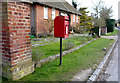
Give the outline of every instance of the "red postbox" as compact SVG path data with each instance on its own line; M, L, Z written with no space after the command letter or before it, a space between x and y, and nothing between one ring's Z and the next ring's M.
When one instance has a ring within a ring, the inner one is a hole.
M57 37L66 38L70 35L68 35L69 31L69 17L67 16L57 16L54 21L54 37Z

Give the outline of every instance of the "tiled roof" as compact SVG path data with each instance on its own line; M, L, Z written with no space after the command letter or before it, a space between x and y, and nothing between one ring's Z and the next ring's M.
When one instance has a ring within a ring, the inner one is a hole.
M83 15L79 12L66 1L64 0L29 0L33 2L35 1L35 3L37 3L48 6L62 10L67 12L79 15Z

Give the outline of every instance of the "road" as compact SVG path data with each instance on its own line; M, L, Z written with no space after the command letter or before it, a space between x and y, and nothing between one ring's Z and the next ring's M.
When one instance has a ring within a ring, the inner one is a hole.
M119 29L118 42L112 54L112 56L111 60L110 60L108 65L105 70L106 71L103 71L98 80L99 81L107 81L112 82L110 81L114 82L113 81L116 83L120 83L120 50L119 52L120 46L120 31Z

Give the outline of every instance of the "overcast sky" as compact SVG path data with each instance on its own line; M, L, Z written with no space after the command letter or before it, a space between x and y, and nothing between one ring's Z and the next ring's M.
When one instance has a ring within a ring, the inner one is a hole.
M118 19L118 4L119 0L104 0L102 1L106 4L104 5L108 7L114 6L112 7L113 13L113 17L111 18L116 19ZM95 4L100 0L98 0L77 0L77 2L79 5L79 7L88 7L88 10L92 12L94 11L92 9L93 5L93 4L94 3ZM72 0L65 0L67 1L71 4L72 4ZM93 3L92 4L92 2L93 1L93 2Z

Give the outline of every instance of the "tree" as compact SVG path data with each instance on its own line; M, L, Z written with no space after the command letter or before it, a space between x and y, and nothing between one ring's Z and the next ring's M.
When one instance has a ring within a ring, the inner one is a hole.
M109 19L111 19L109 18L113 16L111 15L113 11L112 10L112 6L109 8L105 7L102 7L101 11L100 9L100 17L104 19L104 20Z
M106 26L106 20L109 19L110 19L110 18L112 15L111 16L112 12L112 7L108 8L107 6L103 5L105 3L101 0L98 0L100 1L96 4L92 3L94 4L93 11L94 9L94 13L92 17L93 17L94 25L97 26L101 27Z
M79 26L81 27L79 28L83 30L83 33L88 32L92 27L93 29L92 24L92 17L90 16L88 16L89 11L86 11L87 8L85 6L84 8L80 8L79 11L82 15L80 18L81 19L80 21L80 25Z
M51 34L52 30L53 32L54 26L54 21L51 19L47 19L47 23L45 24L47 28L49 34Z
M99 14L101 9L102 4L103 6L103 1L101 0L99 0L99 2L95 4L96 3L93 3L94 7L93 6L94 14L94 18L98 18L97 19L99 18ZM93 2L93 1L92 0L92 2Z
M106 26L106 22L103 18L99 18L97 19L98 18L93 18L94 26L98 26L101 27Z
M75 9L77 9L77 1L76 0L72 0L72 4Z

